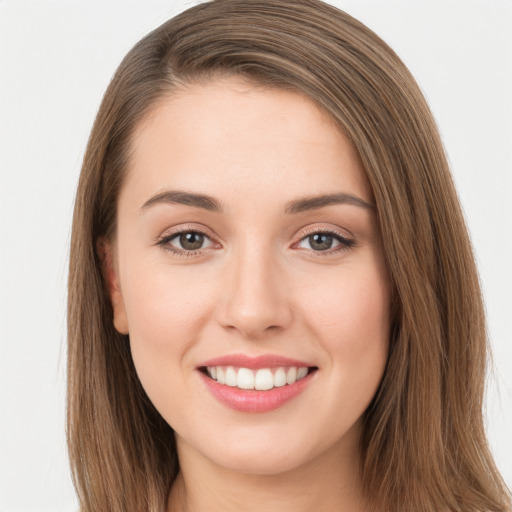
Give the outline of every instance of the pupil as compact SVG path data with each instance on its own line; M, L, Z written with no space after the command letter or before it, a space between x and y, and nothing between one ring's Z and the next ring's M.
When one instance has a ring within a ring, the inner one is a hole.
M203 244L204 238L203 234L191 232L180 235L180 243L183 248L187 250L195 250L200 249Z
M316 250L322 251L327 250L332 247L333 239L332 235L320 233L318 233L309 237L309 241L312 248Z

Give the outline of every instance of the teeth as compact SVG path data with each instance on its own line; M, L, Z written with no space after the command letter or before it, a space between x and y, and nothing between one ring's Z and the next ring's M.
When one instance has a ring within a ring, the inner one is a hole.
M302 367L298 369L297 374L297 380L299 380L303 378L307 375L308 371L309 370L305 367Z
M237 374L236 370L232 367L228 367L226 370L225 377L225 384L232 387L236 387L237 385Z
M256 371L255 384L255 390L268 390L274 388L274 380L273 375L270 369L260 369Z
M224 384L225 384L225 372L223 368L219 367L218 367L216 372L217 376L216 379L219 383Z
M278 368L275 373L274 376L274 386L277 387L281 387L285 385L286 385L286 374L283 368ZM307 370L306 368L306 372L307 374Z
M272 389L274 387L280 387L293 384L307 376L308 372L308 367L280 367L275 369L265 368L254 370L246 368L237 368L232 366L224 367L207 367L207 372L210 377L219 383L245 390L250 390L254 389L263 391Z
M297 369L294 367L290 367L287 373L286 377L286 381L289 385L294 383L297 379Z
M245 368L240 368L238 371L237 383L237 387L241 389L245 389L247 390L254 389L254 385L255 379L254 373L250 370Z

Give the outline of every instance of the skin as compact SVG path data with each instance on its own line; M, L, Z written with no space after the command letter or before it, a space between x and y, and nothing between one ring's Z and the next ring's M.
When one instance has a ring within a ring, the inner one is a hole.
M129 334L133 358L140 380L152 402L176 433L181 470L169 496L168 510L349 511L366 510L359 482L359 441L361 417L378 388L386 363L390 325L390 286L375 215L371 209L355 204L335 204L291 214L284 211L288 202L318 194L346 193L372 204L372 195L357 154L344 135L312 101L294 92L258 88L239 79L231 78L190 86L163 99L137 128L133 140L133 153L118 203L118 228L115 243L107 245L106 263L117 331ZM203 361L228 354L276 354L304 361L319 368L301 394L273 411L258 413L236 412L210 395L197 368ZM222 213L187 205L158 202L143 207L151 198L169 189L212 195L223 207ZM196 252L181 247L177 231L206 233L204 245ZM351 241L349 246L332 237L332 248L320 251L309 237L320 230Z

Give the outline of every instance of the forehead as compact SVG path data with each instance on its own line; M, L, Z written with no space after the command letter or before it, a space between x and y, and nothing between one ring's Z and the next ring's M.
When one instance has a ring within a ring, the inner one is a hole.
M371 193L357 152L331 118L310 99L303 95L292 91L259 87L237 78L225 78L202 84L188 85L161 99L136 129L132 140L131 157L128 168L127 184L141 193L151 194L167 188L177 188L239 200L244 198L252 202L258 197L286 201L298 195L339 192L353 193L371 202Z

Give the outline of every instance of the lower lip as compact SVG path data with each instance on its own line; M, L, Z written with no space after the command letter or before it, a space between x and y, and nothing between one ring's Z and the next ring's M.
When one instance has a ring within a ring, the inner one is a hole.
M280 407L300 394L307 387L316 371L310 373L306 376L293 384L280 387L275 387L269 390L264 391L252 390L245 390L221 384L200 372L200 374L212 395L223 404L235 410L243 412L258 413L266 412L274 410Z

